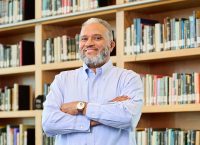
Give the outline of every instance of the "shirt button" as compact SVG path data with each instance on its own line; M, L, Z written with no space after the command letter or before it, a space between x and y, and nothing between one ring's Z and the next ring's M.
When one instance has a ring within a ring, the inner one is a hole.
M80 126L81 129L83 129L83 126Z

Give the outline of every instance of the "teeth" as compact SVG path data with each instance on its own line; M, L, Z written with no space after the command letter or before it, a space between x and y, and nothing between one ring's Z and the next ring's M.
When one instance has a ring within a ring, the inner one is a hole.
M96 50L94 49L86 49L89 50Z
M98 51L98 49L96 48L88 48L84 49L84 51Z

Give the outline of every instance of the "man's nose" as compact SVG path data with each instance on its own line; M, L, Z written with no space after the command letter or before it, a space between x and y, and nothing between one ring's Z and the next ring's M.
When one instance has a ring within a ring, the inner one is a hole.
M92 38L88 38L88 39L85 45L88 46L94 45L94 42Z

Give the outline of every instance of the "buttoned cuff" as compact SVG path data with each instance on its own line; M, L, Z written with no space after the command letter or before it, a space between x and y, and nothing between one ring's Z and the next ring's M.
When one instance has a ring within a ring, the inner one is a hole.
M90 132L90 121L87 117L80 115L78 115L77 118L77 125L74 126L76 130Z

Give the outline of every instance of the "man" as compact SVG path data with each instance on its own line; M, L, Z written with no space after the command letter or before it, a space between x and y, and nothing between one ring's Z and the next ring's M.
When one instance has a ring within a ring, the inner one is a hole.
M56 145L129 145L129 132L135 128L141 115L141 110L143 102L143 86L139 75L132 71L113 66L110 60L110 54L115 46L113 39L111 27L106 21L96 18L92 18L83 23L80 35L80 41L79 45L80 56L84 63L82 67L75 70L65 71L56 76L55 79L51 85L51 89L45 100L42 121L43 129L48 136L56 136Z

